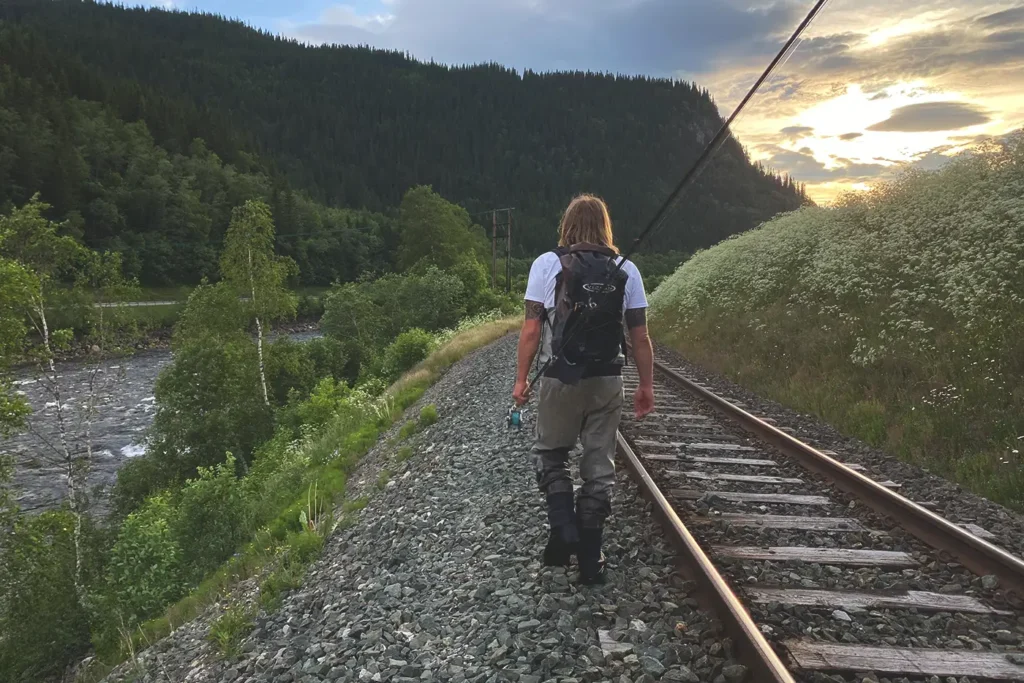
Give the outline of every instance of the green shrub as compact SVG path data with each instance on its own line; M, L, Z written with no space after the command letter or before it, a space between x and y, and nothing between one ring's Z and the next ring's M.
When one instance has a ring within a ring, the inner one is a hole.
M383 469L378 475L376 483L377 490L382 490L385 488L391 477L391 473L387 469Z
M278 406L283 405L288 401L290 393L295 390L301 398L308 395L317 381L314 364L304 344L293 341L287 337L281 337L265 347L265 370L270 398Z
M208 467L221 463L227 451L247 462L258 445L270 438L273 432L271 409L264 404L260 383L255 343L244 334L239 333L221 338L208 338L176 347L174 363L160 373L155 388L157 408L153 424L154 442L146 456L160 464L152 469L160 474L161 488L168 483L195 476L198 467Z
M141 508L126 518L111 552L107 568L107 582L120 622L133 625L155 614L184 593L186 588L181 549L173 532L175 511L167 494L149 498Z
M324 377L316 385L306 399L300 400L295 394L287 406L278 413L278 423L286 427L293 436L299 436L304 428L308 431L321 428L333 419L344 407L344 400L351 394L344 382L336 382L333 377Z
M261 583L259 587L260 595L260 604L262 608L269 612L276 610L280 605L285 593L301 586L305 568L298 564L283 564L267 576Z
M304 449L290 439L290 435L280 433L258 451L254 464L249 473L241 482L244 490L243 494L246 505L247 529L258 529L267 524L301 496L306 489L310 472L310 460Z
M399 429L399 439L404 440L409 438L417 432L418 426L416 422L409 420Z
M148 455L128 459L117 471L116 480L111 493L111 501L115 519L122 519L131 512L139 508L149 496L171 484L177 474L175 469L168 467L156 457Z
M220 652L226 657L235 657L239 652L239 648L244 637L251 632L253 625L252 615L244 608L239 606L232 606L225 610L223 614L211 624L207 639L214 643Z
M242 486L235 475L234 459L229 455L226 462L213 468L199 468L199 477L188 481L180 494L180 500L173 527L175 537L182 551L182 556L190 581L197 581L233 554L246 536L246 512Z
M416 365L427 357L434 346L434 336L420 328L414 328L401 333L385 350L383 357L383 372L389 379L393 380Z
M346 368L348 364L348 360L343 343L331 337L323 336L304 342L303 346L313 365L314 377L318 379L331 377L340 382L346 378Z
M408 460L412 457L414 453L413 449L409 446L404 446L398 450L396 454L396 458L400 463Z
M82 655L89 646L89 618L75 594L75 553L73 537L74 520L69 513L61 511L21 517L6 537L0 559L0 668L6 681L41 681L60 674L71 661Z
M303 531L289 535L287 541L287 545L289 556L289 561L304 565L316 557L321 552L324 543L324 539L320 534Z
M343 511L347 513L364 509L370 500L364 496L359 498L347 501L343 504Z
M300 320L318 320L322 317L324 310L324 302L322 297L310 294L298 296L296 315Z
M436 423L439 418L436 406L435 404L428 404L421 409L419 416L419 427L422 429Z

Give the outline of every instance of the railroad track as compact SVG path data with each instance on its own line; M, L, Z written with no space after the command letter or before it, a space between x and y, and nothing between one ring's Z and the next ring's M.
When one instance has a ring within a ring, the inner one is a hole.
M843 462L842 454L818 451L771 424L746 412L742 404L724 399L668 366L656 363L656 412L637 423L626 410L618 439L619 453L676 545L683 572L699 586L692 595L719 619L752 681L926 681L940 683L989 680L1024 681L1024 561L995 546L991 534L976 526L962 528L929 511L929 501L913 502L899 494L900 483L882 480L856 462ZM628 392L637 386L636 371L628 367L623 379Z

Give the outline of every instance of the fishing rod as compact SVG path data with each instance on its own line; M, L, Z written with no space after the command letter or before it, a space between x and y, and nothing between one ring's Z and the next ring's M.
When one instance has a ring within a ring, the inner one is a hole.
M763 84L781 63L786 60L804 31L828 4L829 0L817 0L812 8L797 27L793 33L723 124L660 207L643 231L636 237L627 252L620 257L614 269L610 271L603 284L608 284L645 239L664 222L670 209L682 192L699 174L710 159L731 134L730 127ZM528 384L526 394L528 395L537 381L560 356L552 349L552 353ZM514 404L505 419L508 426L520 426L522 422L522 411ZM561 347L566 345L580 328L578 319L576 324L567 333Z

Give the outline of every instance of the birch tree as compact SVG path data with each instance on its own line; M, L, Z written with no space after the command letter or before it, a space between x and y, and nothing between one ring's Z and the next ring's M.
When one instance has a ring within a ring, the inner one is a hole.
M75 586L79 602L85 606L86 590L82 577L83 549L83 519L87 513L86 483L92 460L92 426L101 393L109 390L119 377L102 377L100 363L106 355L134 337L134 325L120 304L136 290L121 278L120 256L112 253L97 254L72 239L59 233L61 226L44 218L48 206L35 195L28 203L0 220L0 268L14 276L3 284L4 306L0 319L0 352L20 350L37 365L39 380L48 394L54 413L54 427L51 431L29 421L28 428L48 456L59 463L66 482L66 502L74 520ZM77 409L69 408L71 389L64 386L57 363L58 354L69 350L75 335L71 328L54 329L51 308L56 299L70 309L77 309L85 323L85 339L91 348L85 394L78 397ZM0 380L0 431L17 427L28 411L18 396L9 396ZM27 321L34 336L31 344L24 344L25 330L18 328ZM94 306L97 293L104 305Z
M274 249L274 224L270 209L263 201L251 200L233 210L220 263L223 280L230 289L247 300L247 305L256 326L259 372L264 403L270 405L266 378L263 348L264 326L278 319L296 314L297 298L285 288L286 279L296 270L292 259L276 256Z
M61 461L66 479L68 506L75 519L76 573L75 585L79 600L84 604L85 588L81 580L82 550L82 529L81 520L83 513L82 468L78 455L71 446L71 433L66 396L61 385L56 365L57 352L69 348L73 335L70 329L51 329L48 313L48 304L59 280L70 275L88 259L88 251L71 237L58 235L58 225L46 219L42 214L49 207L35 195L28 203L0 220L0 234L4 235L2 246L4 256L20 264L24 280L25 294L23 314L27 317L37 336L38 342L31 351L31 355L38 364L45 387L51 398L55 412L56 440L35 432L47 449L56 454Z
M31 274L17 261L2 256L4 243L10 229L0 222L0 438L6 437L23 426L25 418L30 411L27 402L13 390L9 373L11 363L14 358L21 356L25 349L27 330L24 313L33 290Z

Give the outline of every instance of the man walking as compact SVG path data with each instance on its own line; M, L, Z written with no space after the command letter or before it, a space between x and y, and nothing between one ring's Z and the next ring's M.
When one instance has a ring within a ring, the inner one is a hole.
M600 198L585 194L572 199L561 220L559 248L538 257L531 267L525 298L525 319L519 339L514 399L519 406L528 401L529 372L540 345L540 363L554 358L540 379L535 441L532 451L540 490L546 495L550 532L543 556L545 566L566 566L574 553L578 558L580 584L603 584L602 528L611 510L610 498L614 480L615 439L624 399L621 373L626 351L623 317L640 380L634 399L634 413L638 420L653 410L653 349L647 333L647 301L640 273L632 262L623 263L614 244L608 208ZM568 456L579 438L584 448L579 470L583 481L575 505Z

